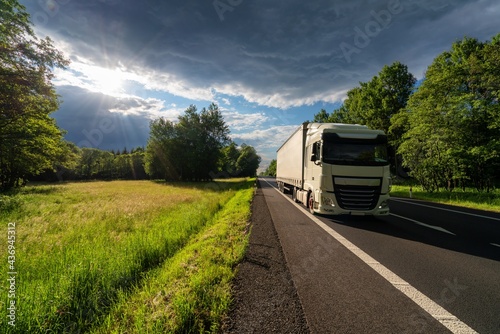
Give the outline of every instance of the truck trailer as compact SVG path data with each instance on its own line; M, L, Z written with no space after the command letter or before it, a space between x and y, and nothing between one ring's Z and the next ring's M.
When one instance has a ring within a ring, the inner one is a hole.
M339 124L333 123L313 123L305 122L293 133L277 151L277 162L276 179L279 190L285 193L291 193L294 201L302 203L314 214L341 215L339 214L380 216L389 214L388 202L391 185L390 166L387 154L387 137L383 131L370 129L362 125Z

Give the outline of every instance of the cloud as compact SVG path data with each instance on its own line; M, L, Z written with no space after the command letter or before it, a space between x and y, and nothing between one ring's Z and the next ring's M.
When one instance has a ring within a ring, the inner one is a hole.
M109 150L113 149L132 148L145 145L149 136L149 123L152 118L159 115L175 119L179 112L177 109L169 109L163 108L163 102L154 99L126 98L115 97L95 92L91 92L82 88L73 86L61 86L57 89L63 100L59 110L53 114L59 127L67 131L65 139L73 142L80 146L97 148Z
M267 107L287 108L323 102L333 103L343 98L346 90L356 86L359 81L367 81L385 65L398 60L408 64L419 76L437 54L450 46L450 42L472 31L477 38L490 38L498 26L495 22L500 10L495 0L470 1L456 0L353 0L346 2L321 0L314 3L295 0L285 2L247 1L239 3L221 17L211 1L170 1L148 0L141 2L127 0L59 1L56 9L25 0L37 19L39 28L70 46L69 51L73 58L77 56L91 61L94 66L114 70L118 68L132 75L128 80L134 80L149 89L160 91L195 100L213 101L215 92L240 97ZM341 45L349 45L357 49L347 57ZM360 31L368 38L358 37Z
M420 80L435 57L452 46L453 42L466 36L487 40L499 32L500 3L496 0L358 0L342 1L320 0L312 2L297 0L268 2L263 0L230 2L232 9L221 14L214 8L213 1L113 0L60 0L42 1L20 0L28 8L37 33L50 36L56 45L73 61L66 71L56 70L55 85L64 102L54 116L62 128L68 131L67 138L77 143L86 142L101 148L117 148L141 146L147 142L149 120L160 115L174 120L192 103L205 105L219 100L226 123L231 127L233 140L254 146L265 159L272 159L276 150L297 127L325 105L332 109L345 99L347 91L372 78L385 66L399 60Z
M251 129L255 129L261 126L270 119L263 113L240 113L236 111L223 111L222 114L224 118L226 124L230 127L232 131L239 131Z
M250 145L255 147L259 150L264 150L271 149L281 146L286 140L298 127L297 125L285 125L281 126L276 126L264 129L255 130L255 131L232 135L233 140Z

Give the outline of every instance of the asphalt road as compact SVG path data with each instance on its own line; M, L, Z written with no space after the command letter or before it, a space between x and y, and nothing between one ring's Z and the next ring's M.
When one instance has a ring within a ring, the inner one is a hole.
M315 333L500 333L500 214L434 204L421 201L393 198L390 203L391 215L377 219L351 216L312 216L302 207L292 202L290 197L279 193L273 178L259 180L310 330Z

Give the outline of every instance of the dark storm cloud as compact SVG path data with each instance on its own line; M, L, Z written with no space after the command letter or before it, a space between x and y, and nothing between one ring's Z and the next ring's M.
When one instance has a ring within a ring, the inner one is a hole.
M332 102L341 98L346 90L356 86L359 81L367 81L385 65L397 61L405 62L419 78L436 55L449 48L452 42L467 35L485 40L500 31L498 20L499 8L496 0L467 1L455 0L386 0L317 1L307 2L301 0L279 1L218 0L214 1L106 0L81 1L73 0L50 0L58 5L56 13L46 14L46 20L41 19L42 15L35 16L44 30L68 42L77 54L103 66L117 66L118 62L137 71L156 71L170 75L197 89L215 90L231 95L242 95L248 100L262 104L285 107L323 101ZM32 13L43 12L44 1L28 4Z
M65 139L73 142L82 147L89 147L109 150L114 149L133 148L145 145L149 131L149 123L152 114L158 115L161 111L153 104L141 99L112 97L99 93L92 92L73 86L61 86L58 90L63 97L63 101L58 111L53 114L59 127L67 131ZM135 113L131 114L129 110L139 110ZM129 113L119 113L120 109Z

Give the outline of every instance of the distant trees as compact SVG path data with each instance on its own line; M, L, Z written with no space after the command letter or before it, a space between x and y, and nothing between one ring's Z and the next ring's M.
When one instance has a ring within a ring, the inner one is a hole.
M178 119L177 123L161 118L156 119L150 123L150 135L145 154L145 170L151 178L159 178L169 180L209 180L219 175L228 176L254 176L260 162L260 158L252 147L244 145L239 149L230 139L228 127L225 123L217 105L213 103L207 108L203 108L198 114L196 106L192 105Z
M277 160L275 159L273 159L270 163L267 169L262 173L263 175L272 176L276 176L276 170Z
M53 77L52 69L56 67L64 68L69 63L59 51L54 48L50 39L38 39L33 32L29 18L24 6L20 5L17 0L7 0L0 3L0 189L5 190L24 183L28 175L40 173L46 169L51 168L64 151L65 145L62 141L62 133L53 120L49 115L58 109L59 101L51 81Z
M134 180L139 179L147 179L148 177L144 169L144 149L140 147L132 149L129 153L125 148L120 154L120 151L107 151L94 148L78 148L74 143L66 143L67 147L63 154L54 167L38 175L33 175L28 178L31 180L56 181L83 180L92 180L99 179L103 180L122 179Z
M218 172L219 175L236 176L246 177L247 176L251 177L256 176L256 173L261 161L261 157L257 154L255 149L251 146L247 145L244 142L239 148L233 141L230 144L222 149L222 159L220 160Z
M256 173L261 161L261 157L259 156L254 148L245 144L242 144L239 150L239 155L236 162L238 176L247 176L251 177L256 176Z

